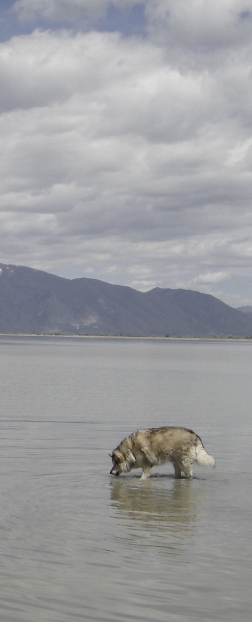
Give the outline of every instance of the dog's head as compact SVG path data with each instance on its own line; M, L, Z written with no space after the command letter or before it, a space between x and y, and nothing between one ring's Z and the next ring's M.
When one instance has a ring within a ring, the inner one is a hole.
M127 449L126 453L123 452L118 449L115 449L111 456L113 464L110 474L117 476L124 472L129 472L134 466L136 460L135 459L130 449Z

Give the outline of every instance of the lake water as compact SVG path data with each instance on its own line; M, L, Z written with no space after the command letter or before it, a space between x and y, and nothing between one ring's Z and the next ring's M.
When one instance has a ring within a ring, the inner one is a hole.
M218 342L82 338L0 337L1 404L0 493L1 498L0 539L0 622L71 622L75 620L121 622L201 622L209 621L250 622L252 618L252 502L251 485L252 463L252 342ZM110 477L111 460L108 455L123 438L139 427L156 427L160 425L177 425L192 428L201 436L207 451L216 458L216 470L194 467L194 480L174 480L172 465L166 465L155 470L149 480L140 482L137 470L119 478Z

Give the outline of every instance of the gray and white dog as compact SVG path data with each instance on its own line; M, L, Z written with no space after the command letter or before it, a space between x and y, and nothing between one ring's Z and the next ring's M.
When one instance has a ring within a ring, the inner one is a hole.
M181 472L185 473L186 478L193 478L192 464L196 463L201 466L215 466L215 459L207 453L199 436L191 430L181 427L161 427L143 430L139 430L123 440L113 452L111 456L113 464L110 474L118 476L122 473L128 472L133 469L142 468L142 472L141 479L146 479L150 474L152 467L169 462L173 464L176 478L181 478Z

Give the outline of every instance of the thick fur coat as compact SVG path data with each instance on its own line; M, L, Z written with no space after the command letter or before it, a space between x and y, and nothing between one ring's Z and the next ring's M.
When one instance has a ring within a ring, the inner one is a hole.
M160 465L170 461L173 464L176 478L180 478L182 471L188 479L193 477L193 462L201 466L215 466L215 459L207 453L199 436L190 429L179 427L161 427L143 430L139 430L123 440L113 452L111 456L113 464L110 474L117 476L138 468L142 469L141 479L146 479L150 474L152 467Z

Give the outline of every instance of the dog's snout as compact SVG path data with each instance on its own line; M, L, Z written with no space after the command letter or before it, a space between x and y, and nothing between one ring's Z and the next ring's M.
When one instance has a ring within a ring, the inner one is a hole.
M110 474L115 476L119 476L119 472L118 471L113 468L115 467L113 467L110 472Z

